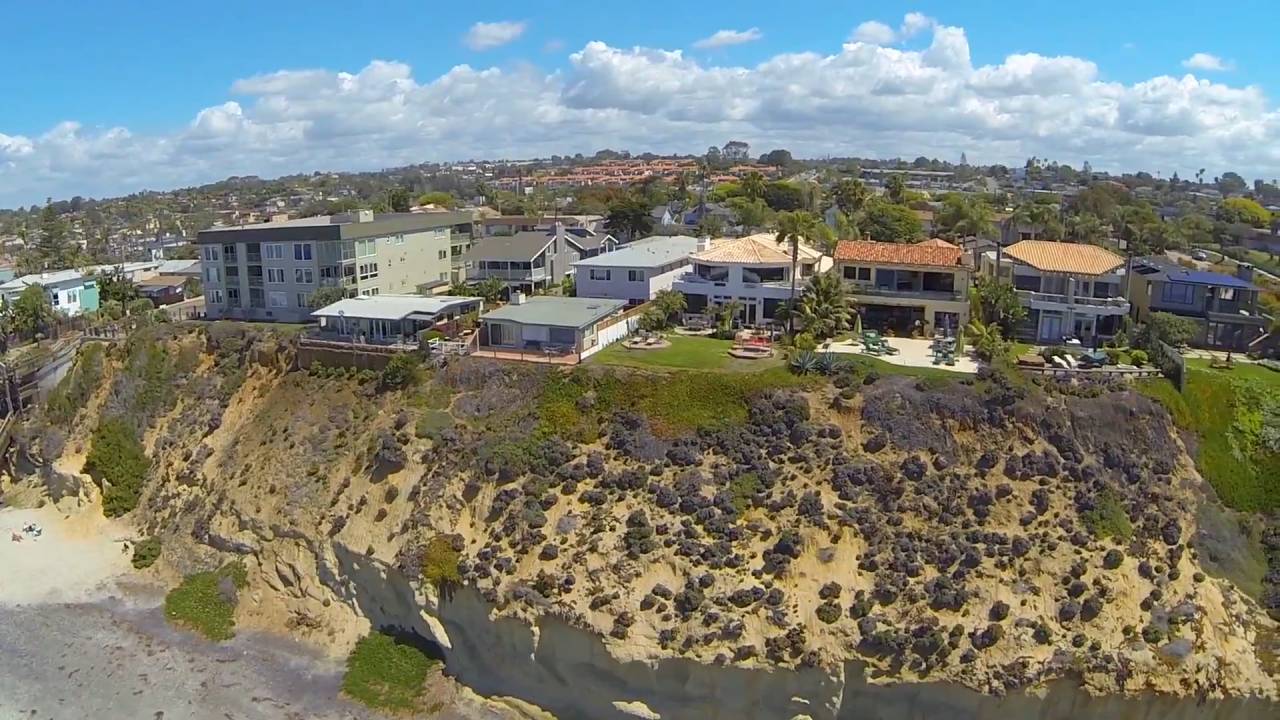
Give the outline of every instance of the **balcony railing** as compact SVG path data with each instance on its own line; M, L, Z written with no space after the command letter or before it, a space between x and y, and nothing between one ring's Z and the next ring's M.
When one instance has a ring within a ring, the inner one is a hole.
M940 291L905 289L901 289L849 284L847 283L850 294L857 295L863 295L904 298L917 298L923 300L948 301L964 301L965 297L962 293L953 291Z
M1067 305L1101 308L1116 308L1121 309L1129 307L1129 302L1126 298L1118 297L1099 298L1087 296L1077 296L1071 298L1064 294L1046 293L1023 290L1018 290L1018 295L1023 302Z
M516 269L503 270L499 269L474 268L473 278L480 279L496 278L503 280L530 281L541 280L548 277L546 268Z
M253 263L260 264L262 261L262 257L260 253L246 253L246 261L249 263Z

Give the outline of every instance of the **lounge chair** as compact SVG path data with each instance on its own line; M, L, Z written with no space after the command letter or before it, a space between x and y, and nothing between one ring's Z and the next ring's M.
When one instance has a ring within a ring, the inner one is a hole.
M1055 366L1059 368L1068 370L1072 369L1070 365L1062 356L1053 356L1052 361Z
M886 342L883 342L881 347L884 352L889 355L896 355L900 353L900 349L894 347L890 345Z

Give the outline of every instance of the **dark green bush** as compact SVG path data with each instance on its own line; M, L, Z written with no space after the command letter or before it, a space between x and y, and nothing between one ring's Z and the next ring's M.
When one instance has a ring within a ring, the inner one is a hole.
M132 557L132 564L134 568L140 570L145 569L151 566L159 559L162 549L161 541L157 538L153 537L148 537L138 542L134 545Z
M237 602L237 591L247 587L247 570L242 563L236 561L227 564L214 571L198 573L186 577L180 585L169 592L165 600L165 615L171 622L188 628L211 640L217 641L229 639L234 636L235 619L234 615Z
M350 697L370 707L385 711L406 713L427 709L420 706L420 699L427 676L435 662L413 646L399 643L387 634L375 632L359 640L347 660L347 669L343 681L343 692Z
M116 517L131 511L137 506L150 465L148 458L132 427L119 418L109 418L101 422L91 437L91 447L85 462L84 471L100 481L103 486L103 513L109 517Z
M435 536L427 544L422 555L422 574L423 580L439 587L459 584L461 580L459 569L460 554L453 547L451 540L444 536Z

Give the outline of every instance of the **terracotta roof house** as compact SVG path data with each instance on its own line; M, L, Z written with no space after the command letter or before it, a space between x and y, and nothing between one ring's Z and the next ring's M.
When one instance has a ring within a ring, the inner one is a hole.
M864 328L893 331L903 335L915 332L955 331L969 322L968 293L973 272L962 249L940 240L928 240L915 244L851 241L839 242L835 252L835 270L845 283L862 316Z
M1125 295L1126 275L1124 258L1099 246L1063 242L1024 240L1004 248L1001 256L994 250L981 254L980 274L1011 282L1028 312L1017 331L1017 338L1050 345L1073 339L1094 347L1114 335L1119 329L1122 317L1128 314L1131 306Z
M776 321L778 307L790 297L791 257L789 245L778 243L775 235L763 233L739 238L701 239L697 251L690 256L693 269L675 279L672 287L686 296L686 314L703 315L717 307L733 301L740 303L738 322L746 326L768 326ZM802 289L808 278L829 268L832 260L816 250L802 243L799 249L796 281L797 293Z

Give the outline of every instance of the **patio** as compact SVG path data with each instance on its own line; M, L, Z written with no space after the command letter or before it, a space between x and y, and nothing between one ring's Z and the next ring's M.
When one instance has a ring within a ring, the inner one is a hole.
M893 354L871 355L863 352L862 341L851 341L833 342L827 347L819 348L831 352L857 355L863 357L873 357L886 363L907 367L928 368L963 374L975 374L978 369L978 363L968 351L955 357L955 365L935 364L931 340L906 338L885 338L886 343L900 352Z

